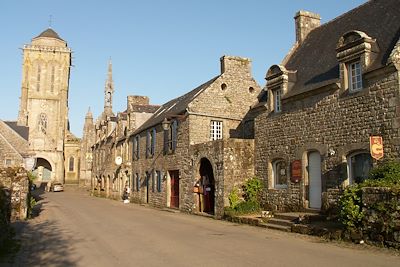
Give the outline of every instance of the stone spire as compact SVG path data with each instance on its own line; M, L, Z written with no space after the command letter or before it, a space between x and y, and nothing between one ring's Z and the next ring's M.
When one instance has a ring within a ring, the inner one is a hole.
M90 117L93 121L93 115L91 111L91 108L89 107L85 117L86 119L90 119Z
M112 101L114 90L114 86L112 76L112 66L111 57L109 61L108 72L108 77L105 83L104 96L105 96L104 101L104 113L107 115L111 115L112 113Z

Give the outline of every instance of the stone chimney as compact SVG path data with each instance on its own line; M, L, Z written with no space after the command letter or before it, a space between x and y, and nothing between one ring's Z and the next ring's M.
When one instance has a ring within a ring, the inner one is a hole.
M249 75L251 76L251 60L247 58L238 57L234 56L226 56L226 55L220 58L221 64L221 74L228 73L239 73Z
M304 41L309 33L314 29L320 26L320 15L318 14L306 11L298 11L294 17L295 21L296 33L296 41L300 44Z
M127 95L127 107L128 111L132 111L132 107L135 106L141 105L142 106L149 105L149 98L146 96L129 95L128 97Z

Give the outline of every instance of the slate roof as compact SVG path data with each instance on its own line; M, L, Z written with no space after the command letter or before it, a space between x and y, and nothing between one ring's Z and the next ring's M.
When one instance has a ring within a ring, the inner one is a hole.
M10 122L3 122L5 121L0 120L0 138L5 140L6 143L13 148L21 155L23 155L28 154L29 146L28 140L24 138L11 127L9 125ZM16 121L15 124L16 126Z
M59 37L59 36L53 29L49 28L48 28L36 37L33 39L43 37L49 38L53 38L58 39L64 41L64 40Z
M372 0L324 24L310 32L303 42L293 53L285 65L287 70L297 71L297 79L293 89L284 97L286 98L304 91L308 91L326 84L339 81L339 64L336 57L336 46L341 36L348 31L356 30L364 32L373 39L376 39L380 50L378 57L371 69L375 69L384 66L387 62L389 55L400 36L400 0Z
M187 93L164 104L160 106L158 110L142 125L133 133L135 134L154 126L161 123L164 119L172 116L181 114L185 111L188 106L195 98L215 81L219 76L217 76Z
M7 125L19 135L27 141L28 141L29 137L29 127L23 126L21 126L17 125L17 121L2 121Z

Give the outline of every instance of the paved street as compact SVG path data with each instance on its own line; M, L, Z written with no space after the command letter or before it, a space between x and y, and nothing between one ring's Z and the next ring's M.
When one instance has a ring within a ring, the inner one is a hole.
M40 214L25 225L22 230L22 237L23 246L13 266L188 266L356 266L400 266L400 258L392 253L378 249L372 249L361 246L330 244L316 238L243 225L185 214L162 211L141 206L88 196L81 192L68 190L60 193L44 193L39 204L41 210Z

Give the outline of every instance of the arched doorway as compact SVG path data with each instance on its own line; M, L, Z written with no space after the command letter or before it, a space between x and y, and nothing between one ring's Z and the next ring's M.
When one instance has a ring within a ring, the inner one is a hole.
M38 181L45 182L51 181L51 177L52 169L51 164L46 159L42 158L37 158L36 161L36 166L34 170L33 169L33 173L38 179Z
M200 176L199 184L201 188L200 193L199 204L199 208L200 212L206 212L204 213L214 214L215 206L215 182L213 172L213 168L210 161L206 158L202 158L200 162L200 166L199 170Z

